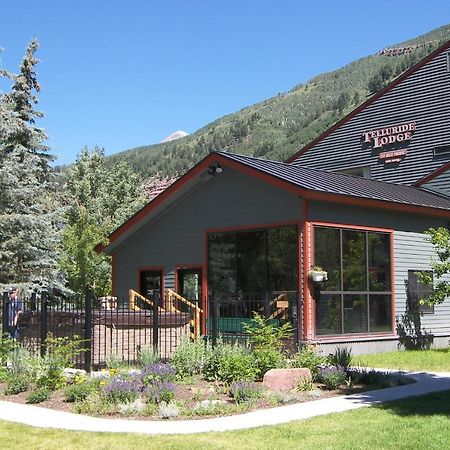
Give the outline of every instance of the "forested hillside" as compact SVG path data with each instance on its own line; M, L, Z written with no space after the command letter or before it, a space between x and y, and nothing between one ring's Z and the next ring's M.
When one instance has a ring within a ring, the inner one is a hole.
M399 75L450 38L450 25L446 25L422 36L393 46L387 49L381 49L377 54L359 59L338 70L320 75L303 84L293 87L290 91L245 108L238 112L219 119L190 135L181 139L165 143L134 148L111 156L109 160L114 161L123 156L144 179L156 175L160 178L172 178L183 173L211 151L226 149L232 152L281 160L285 159L294 153Z

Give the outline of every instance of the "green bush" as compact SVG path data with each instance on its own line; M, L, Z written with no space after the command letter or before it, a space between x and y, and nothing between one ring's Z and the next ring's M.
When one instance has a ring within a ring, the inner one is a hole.
M157 352L154 347L150 346L144 346L139 349L138 356L139 365L143 367L154 364L158 361L159 357Z
M210 358L212 350L210 344L206 343L199 339L192 341L188 339L184 339L171 357L170 362L177 372L177 377L181 379L197 374L200 374Z
M30 404L34 404L41 403L47 400L50 396L50 391L46 388L38 388L30 393L27 398L26 402Z
M9 361L11 356L13 353L17 344L16 343L13 339L11 339L8 333L4 333L4 334L0 336L0 366L6 365L7 361Z
M0 383L3 382L7 382L9 379L11 375L11 372L5 367L0 367Z
M300 351L301 352L296 353L291 361L291 366L295 368L308 368L311 372L313 380L317 380L321 364L322 365L326 363L326 358L317 354L316 351L316 347L312 345L304 345Z
M252 402L257 399L263 397L263 392L261 388L252 382L240 381L231 383L229 391L229 396L237 403L248 402Z
M254 360L255 367L257 368L257 379L262 379L265 373L271 369L284 368L287 364L287 360L284 354L280 351L276 349L268 348L255 348L251 354Z
M343 384L346 380L346 373L341 368L334 366L326 366L321 368L318 376L320 381L324 384L326 389L330 390L334 390Z
M69 402L79 402L87 399L88 396L93 393L98 391L98 383L94 383L90 381L84 381L86 382L77 383L69 386L65 388L64 393L64 401Z
M17 375L15 376L10 378L5 391L5 395L15 395L24 392L28 390L30 384L29 379L27 376L23 375Z
M204 376L207 381L221 381L229 384L235 381L253 381L257 378L258 370L255 364L254 359L248 348L238 344L230 344L219 342L213 350L211 355L204 368Z
M346 372L351 364L352 360L351 348L344 347L342 348L337 348L335 352L333 354L329 355L328 359L330 363L338 367L342 367Z

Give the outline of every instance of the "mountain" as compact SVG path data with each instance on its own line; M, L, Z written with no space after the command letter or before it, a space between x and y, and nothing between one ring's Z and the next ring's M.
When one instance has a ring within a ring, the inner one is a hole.
M171 179L182 174L210 152L225 149L231 152L283 161L331 126L377 91L442 44L450 39L450 25L446 25L421 36L379 51L378 53L359 59L335 71L319 75L305 83L295 86L291 90L216 120L186 137L157 144L144 146L124 151L111 156L112 161L123 156L143 178L156 177L163 179Z
M187 136L189 134L184 131L179 130L172 133L161 141L161 143L164 143L179 139L180 139Z

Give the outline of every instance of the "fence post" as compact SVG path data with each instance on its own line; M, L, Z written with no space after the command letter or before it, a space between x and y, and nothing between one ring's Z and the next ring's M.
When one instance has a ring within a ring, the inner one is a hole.
M159 292L155 291L152 294L152 315L153 315L152 319L153 337L152 342L155 354L159 354L158 350L159 344L159 314L158 307L160 300L159 296Z
M2 305L2 334L10 332L9 331L9 295L8 291L4 291L3 293L2 300L3 298Z
M216 302L214 297L211 297L210 300L209 304L211 307L211 311L212 315L211 320L212 333L211 334L212 342L212 346L215 347L217 343L218 321L218 302Z
M37 296L36 292L32 292L30 300L30 310L33 312L35 312L37 308L36 309L37 302L36 304Z
M94 293L90 290L86 293L85 304L85 310L84 345L84 368L87 372L91 372L92 358L92 345L93 347L92 338L92 327L93 323L92 319L93 299Z
M47 307L48 309L47 295L47 291L41 291L41 310L40 333L40 353L41 357L44 357L46 353L46 342L48 331L48 314Z

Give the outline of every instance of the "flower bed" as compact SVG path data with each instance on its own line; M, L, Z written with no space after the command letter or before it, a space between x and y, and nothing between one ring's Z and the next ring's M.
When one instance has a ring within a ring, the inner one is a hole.
M74 370L64 370L65 364L71 360L70 353L80 347L66 339L49 340L48 345L53 350L46 358L31 358L23 348L13 345L11 341L2 341L0 355L3 366L0 370L0 397L5 400L26 403L39 403L46 407L95 416L168 419L227 415L259 408L265 408L404 384L411 382L407 377L351 368L351 353L344 349L326 357L321 356L314 347L304 347L300 352L288 356L282 350L281 341L290 331L288 327L276 329L261 318L256 318L253 332L249 329L249 343L245 345L219 342L215 348L201 340L183 342L168 363L159 362L151 350L141 351L139 367L124 367L118 357L109 358L108 369L90 374ZM291 391L283 392L267 389L262 381L265 373L273 368L308 368L311 375L302 377Z

